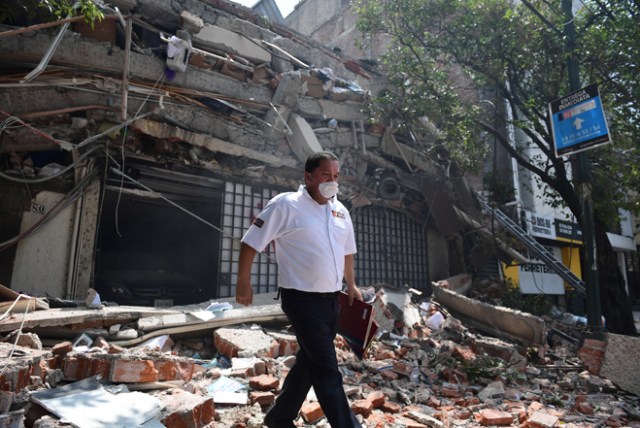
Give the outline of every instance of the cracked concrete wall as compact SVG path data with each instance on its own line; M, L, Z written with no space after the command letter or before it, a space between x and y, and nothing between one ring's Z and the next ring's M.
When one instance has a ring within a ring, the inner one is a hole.
M130 133L121 133L114 139L102 139L132 154L162 161L181 162L214 172L227 179L292 187L300 182L302 162L309 150L329 149L337 152L342 161L343 183L346 198L360 198L359 204L379 203L380 197L374 193L364 196L372 184L371 171L377 168L397 170L407 188L420 193L421 179L413 174L421 168L432 174L431 166L419 155L412 152L411 176L403 171L403 154L397 151L396 145L384 144L379 133L371 133L365 124L361 101L337 101L303 94L301 71L293 71L295 61L285 55L292 55L317 67L330 67L338 78L356 82L366 90L368 83L366 78L347 69L344 64L345 59L294 32L260 25L260 19L250 15L246 9L222 1L210 4L192 0L186 3L127 0L128 10L134 13L141 28L150 33L149 23L168 33L180 27L198 30L208 24L234 33L232 39L215 46L216 50L225 50L237 42L264 40L282 48L287 54L270 48L271 65L277 77L257 83L248 78L242 80L226 74L211 62L193 63L171 80L166 78L164 60L143 46L134 46L128 57L129 87L123 90L122 75L126 62L124 49L108 43L100 43L72 32L67 33L53 55L48 70L64 67L54 81L44 73L31 84L0 89L0 102L13 114L27 118L41 116L36 125L52 131L52 111L77 108L81 117L87 119L87 126L73 132L56 131L57 137L77 143L122 121L120 116L123 94L127 94L128 117L143 113L148 116L130 125ZM15 60L35 65L45 54L52 40L48 32L39 31L0 38L0 50ZM84 259L77 289L80 296L88 287L87 263ZM286 135L286 121L299 123L304 139ZM71 129L72 114L61 112L55 120ZM262 61L267 48L260 46L259 55L249 58L253 61ZM187 154L188 145L194 148L195 162ZM328 127L329 119L335 119L337 126ZM80 232L85 236L91 232L85 228ZM8 142L4 135L0 147ZM72 70L73 74L65 75L66 70Z

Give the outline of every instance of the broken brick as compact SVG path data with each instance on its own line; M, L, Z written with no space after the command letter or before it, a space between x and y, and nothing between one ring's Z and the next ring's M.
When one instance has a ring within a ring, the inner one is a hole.
M276 390L279 386L280 380L274 376L266 375L259 375L261 376L256 376L250 379L249 384L251 388L261 391L265 391Z
M297 340L295 336L291 334L275 333L269 334L275 339L278 344L278 356L283 356L285 357L295 355L299 349Z
M119 359L114 362L113 367L113 372L111 376L111 381L115 382L132 383L154 382L158 380L158 373L153 360L131 360Z
M201 428L213 422L215 418L215 406L212 397L202 397L177 388L161 391L156 391L151 394L161 401L163 409L161 416L161 421L165 426L175 428Z
M451 398L457 398L461 396L460 387L458 384L454 384L446 382L442 384L441 390L441 394L446 397Z
M371 391L373 392L369 393L366 399L372 403L374 409L375 408L380 408L384 403L386 399L385 394L381 391Z
M368 400L356 400L351 406L351 408L355 414L359 414L366 418L370 415L374 408L372 402Z
M551 415L545 412L537 411L526 421L526 426L530 428L550 428L555 427L558 423L559 419L557 416Z
M312 402L306 404L301 407L300 413L306 423L312 424L324 417L324 413L319 403L317 402Z
M380 409L387 413L398 413L402 410L402 406L400 404L393 402L389 401L385 401L381 406Z
M157 381L163 381L180 380L187 381L191 380L194 372L194 363L187 361L178 361L174 359L165 359L167 360L154 361L154 366L157 372Z
M455 346L452 351L451 354L453 357L464 361L470 362L476 359L476 354L470 349L466 347L460 346Z
M103 358L93 358L92 356L83 354L78 354L74 356L67 356L63 361L61 369L66 380L82 380L94 376L98 376L104 379L109 379L112 367L111 362Z
M251 404L259 404L263 408L267 407L275 402L275 394L271 392L267 391L252 391L249 395L250 400Z
M63 355L68 353L72 351L73 350L73 346L72 342L68 341L58 343L51 348L51 351L53 355Z
M514 419L512 414L507 412L502 411L495 409L489 408L481 410L480 411L477 418L479 423L484 426L498 425L499 426L507 426L512 424Z
M240 351L246 354L258 357L266 357L277 358L279 350L279 344L272 337L261 331L257 330L241 329L221 328L214 331L214 347L223 355L230 359L239 356Z

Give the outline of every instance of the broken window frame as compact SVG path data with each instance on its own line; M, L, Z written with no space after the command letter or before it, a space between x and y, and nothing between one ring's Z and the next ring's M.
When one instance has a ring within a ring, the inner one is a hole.
M352 212L352 216L358 249L355 259L356 278L359 285L364 286L383 283L399 287L407 285L418 290L430 290L428 259L428 236L426 227L403 213L381 207L362 207Z
M225 181L221 216L223 233L221 234L219 264L218 298L235 296L238 270L238 264L240 249L240 240L253 221L268 201L283 190L227 181ZM277 291L277 269L273 244L270 244L265 251L257 255L251 267L251 282L256 294L268 293Z

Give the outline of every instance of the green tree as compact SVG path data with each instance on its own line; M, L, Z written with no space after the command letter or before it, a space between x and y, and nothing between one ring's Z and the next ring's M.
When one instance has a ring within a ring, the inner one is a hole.
M507 0L355 0L359 17L358 27L368 39L388 38L389 48L379 60L388 77L391 89L372 100L371 113L373 117L390 119L399 132L411 131L427 152L446 154L462 165L472 169L482 163L489 139L498 143L523 167L551 190L549 203L565 205L581 223L580 196L572 181L568 160L554 155L548 103L569 93L566 44L563 28L564 18L560 0L511 1ZM618 223L618 206L640 212L637 190L639 186L640 77L637 71L640 64L640 4L635 0L584 0L574 19L581 84L598 83L607 113L613 144L589 151L588 156L593 167L592 188L597 255L603 312L609 331L625 334L636 334L630 305L615 255L606 236L607 229ZM530 147L538 148L540 155L530 157L529 152L513 146L505 131L511 127L526 138Z
M21 25L25 22L37 22L58 20L78 16L84 16L86 22L93 27L96 20L100 22L105 16L93 0L10 0L0 4L0 23L6 23L12 25Z

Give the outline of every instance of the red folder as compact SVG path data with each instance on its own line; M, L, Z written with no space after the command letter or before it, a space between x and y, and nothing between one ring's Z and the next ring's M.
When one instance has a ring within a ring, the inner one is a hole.
M339 295L339 300L340 308L338 326L338 332L347 342L355 354L361 359L367 351L379 327L374 318L374 308L371 304L358 300L354 300L352 306L349 306L349 299L347 293L341 292Z

